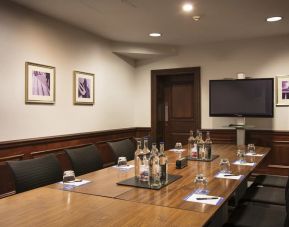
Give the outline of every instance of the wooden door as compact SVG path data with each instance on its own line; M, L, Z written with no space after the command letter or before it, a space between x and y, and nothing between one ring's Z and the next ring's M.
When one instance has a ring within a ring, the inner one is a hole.
M161 70L155 70L152 76L152 134L157 142L164 141L167 148L173 148L176 142L182 142L183 145L187 144L187 140L189 136L189 131L192 130L200 129L200 79L199 72L200 68L187 68L183 69Z
M193 105L194 101L194 82L192 77L188 76L179 76L177 77L170 77L166 83L164 89L164 109L165 116L164 131L164 138L165 142L169 147L173 147L176 142L182 142L182 144L187 144L188 135L189 131L196 128L194 120L195 120L194 113Z

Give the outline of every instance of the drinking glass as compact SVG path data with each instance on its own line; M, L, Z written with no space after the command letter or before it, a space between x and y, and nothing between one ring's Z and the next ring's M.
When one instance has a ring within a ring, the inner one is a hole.
M248 153L252 154L256 154L255 145L253 144L248 144L248 148L247 149Z
M237 152L237 156L240 163L242 163L246 162L245 159L245 151L242 149L238 149Z
M118 162L117 166L120 167L126 167L127 165L127 158L125 157L120 157L118 158Z
M75 181L75 174L73 170L66 170L68 171L64 171L63 176L63 182Z
M208 194L207 186L208 182L207 176L206 178L203 174L197 174L194 180L195 185L196 189L195 193L200 194Z
M182 143L181 142L177 142L175 145L176 152L178 155L178 159L181 159L182 155Z
M223 173L231 173L230 168L230 163L228 159L226 158L222 158L220 161L220 172Z

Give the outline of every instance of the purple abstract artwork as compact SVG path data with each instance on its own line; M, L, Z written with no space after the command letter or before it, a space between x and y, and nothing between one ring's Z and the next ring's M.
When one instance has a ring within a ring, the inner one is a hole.
M282 99L289 99L289 81L282 81Z
M32 93L33 95L44 96L50 96L50 73L43 72L39 71L33 71L32 74Z
M85 78L78 78L78 98L90 98L90 82L91 84L90 80L89 80Z

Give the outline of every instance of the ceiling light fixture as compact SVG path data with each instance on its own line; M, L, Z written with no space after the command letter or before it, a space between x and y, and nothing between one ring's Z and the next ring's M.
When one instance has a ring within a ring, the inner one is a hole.
M197 16L193 16L192 19L197 22L198 21L199 21L201 17L196 15Z
M182 5L182 10L185 12L191 12L193 9L193 5L190 3L186 3Z
M280 16L273 16L275 17L270 17L266 18L266 21L269 22L276 22L282 20L282 17Z
M161 35L161 33L159 33L153 32L155 33L150 33L149 36L154 37L160 37Z

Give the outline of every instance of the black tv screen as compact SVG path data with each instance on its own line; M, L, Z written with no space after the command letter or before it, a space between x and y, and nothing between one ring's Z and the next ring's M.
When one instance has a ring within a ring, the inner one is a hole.
M273 117L274 107L274 78L265 78L263 79L250 79L228 80L209 80L209 112L210 116L216 116L255 117Z

